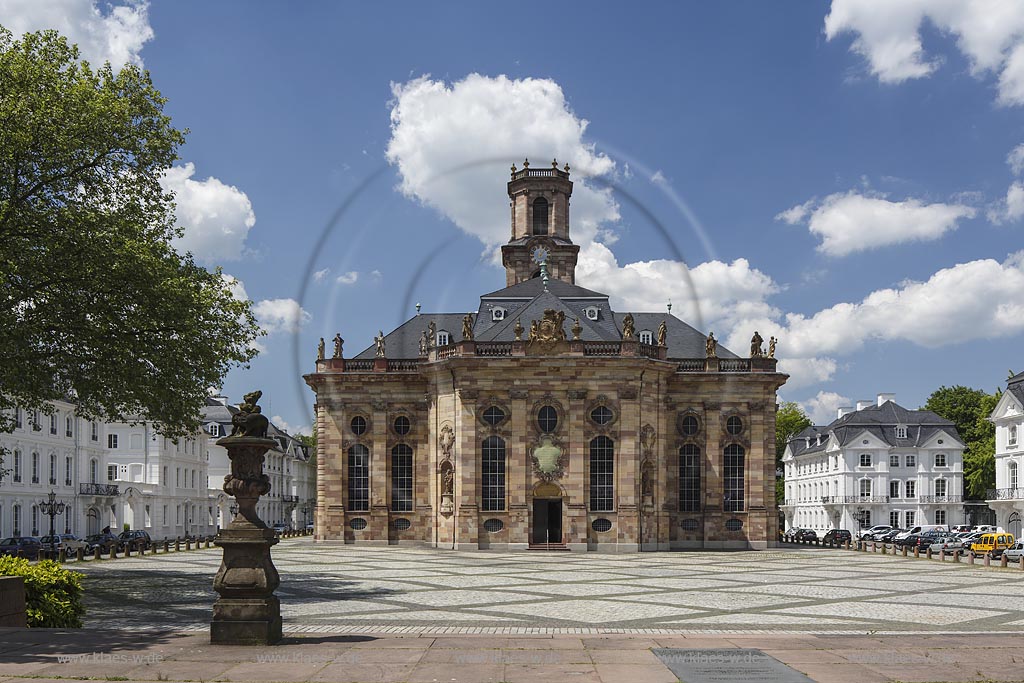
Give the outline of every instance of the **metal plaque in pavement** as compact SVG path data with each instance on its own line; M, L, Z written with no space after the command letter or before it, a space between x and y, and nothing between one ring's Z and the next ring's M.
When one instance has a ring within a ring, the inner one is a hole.
M661 648L651 650L672 672L677 678L686 683L815 683L812 679L757 649L692 649Z

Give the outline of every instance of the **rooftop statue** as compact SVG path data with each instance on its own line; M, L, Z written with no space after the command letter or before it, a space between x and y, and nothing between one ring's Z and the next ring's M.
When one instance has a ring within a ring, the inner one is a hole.
M635 328L634 327L634 320L631 313L627 313L623 319L623 340L632 340L634 337Z

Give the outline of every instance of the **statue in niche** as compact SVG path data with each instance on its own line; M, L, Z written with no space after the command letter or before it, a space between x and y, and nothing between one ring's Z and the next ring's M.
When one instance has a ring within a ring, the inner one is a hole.
M453 430L451 426L446 423L441 429L439 440L439 445L441 449L443 457L446 459L450 459L452 454L452 450L455 442L455 438Z
M442 495L452 495L454 491L454 476L453 469L449 468L446 468L442 473Z
M317 360L325 360L325 341L322 336L319 340L317 354Z
M334 347L333 354L333 358L342 358L343 350L343 345L344 341L339 333L335 335L333 341Z

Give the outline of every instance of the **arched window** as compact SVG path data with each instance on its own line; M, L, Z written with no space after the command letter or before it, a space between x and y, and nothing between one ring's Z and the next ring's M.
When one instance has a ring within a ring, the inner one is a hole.
M96 459L92 459L90 462L90 483L97 483L97 479L98 463Z
M57 481L57 458L56 454L51 453L49 457L49 485L56 485Z
M365 445L355 444L348 449L348 509L352 511L369 511L369 452Z
M14 482L22 482L22 459L21 452L15 449L13 458L14 456L13 478Z
M679 448L679 511L684 512L695 512L700 511L701 452L699 446L688 444Z
M1017 425L1010 425L1008 428L1008 437L1007 442L1008 446L1017 446L1017 434L1018 430Z
M506 486L506 450L504 440L499 437L493 436L487 438L482 442L481 461L481 481L482 511L500 511L505 510Z
M32 523L32 529L31 536L39 536L39 510L37 506L33 505L31 509Z
M614 442L609 438L602 435L591 440L590 445L590 507L592 511L612 511L614 507Z
M548 202L545 198L541 197L533 201L533 235L547 235L549 223L549 206Z
M1015 490L1018 486L1018 464L1012 461L1008 463L1008 487Z
M19 503L12 506L12 535L17 536L21 536L21 507Z
M391 472L392 494L391 511L412 511L413 507L413 452L411 447L405 444L398 444L392 448L391 457Z
M67 416L65 422L65 433L66 437L73 437L73 419L71 416Z
M737 444L731 444L725 447L723 469L723 509L728 512L737 512L745 510L745 449Z
M40 457L37 451L32 454L32 472L31 483L39 483L40 469Z

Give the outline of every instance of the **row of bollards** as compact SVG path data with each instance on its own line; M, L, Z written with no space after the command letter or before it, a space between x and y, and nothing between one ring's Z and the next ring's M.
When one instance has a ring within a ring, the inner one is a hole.
M826 543L820 539L816 541L790 541L805 545L813 545L866 552L889 554L889 546L871 541L848 541L838 544L834 542ZM946 556L951 556L953 562L960 563L962 557L966 557L968 565L973 565L978 557L972 552L962 553L957 549L948 554L944 549L935 554L930 547L925 550L924 559L937 559L941 562L946 561ZM915 558L922 557L919 547L914 547L911 553L906 546L897 547L894 543L891 547L893 556L900 554L905 558L911 555ZM993 557L989 552L979 557L985 567L992 566ZM1006 569L1009 565L1009 558L1001 552L998 566ZM1024 572L1024 554L1019 559L1018 565L1020 570ZM856 542L856 547L852 544Z

